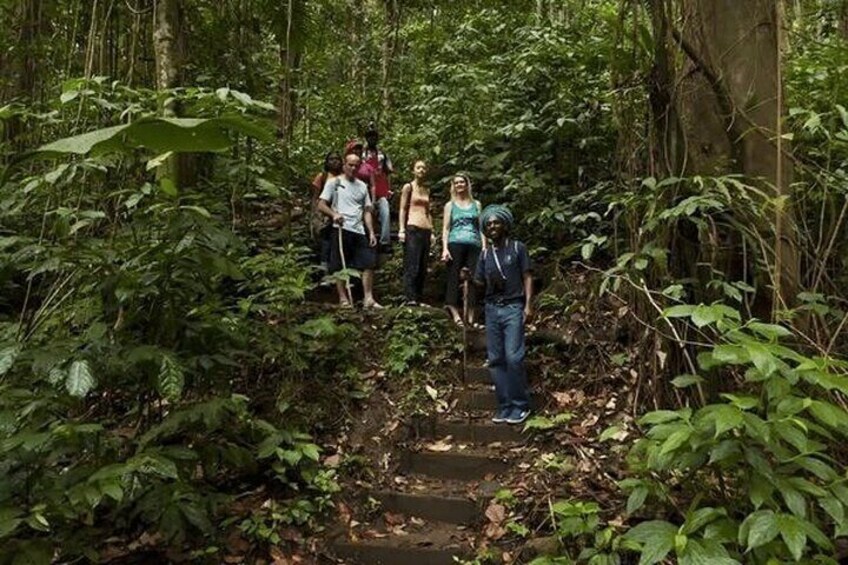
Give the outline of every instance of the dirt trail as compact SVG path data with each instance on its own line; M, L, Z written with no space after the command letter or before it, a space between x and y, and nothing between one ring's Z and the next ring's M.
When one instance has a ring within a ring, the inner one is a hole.
M394 565L439 565L456 563L453 556L473 558L477 542L478 526L485 522L484 505L500 487L499 478L510 470L513 450L524 443L521 427L490 423L496 403L487 368L482 366L485 336L479 332L469 339L472 352L466 383L455 391L451 411L417 419L410 427L411 445L399 452L399 464L392 489L373 489L365 496L379 502L380 515L357 528L359 535L348 529L338 533L329 545L331 553L344 563Z

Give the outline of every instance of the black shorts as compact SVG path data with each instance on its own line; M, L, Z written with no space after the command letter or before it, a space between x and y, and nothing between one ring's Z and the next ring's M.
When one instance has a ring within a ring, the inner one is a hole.
M376 247L370 247L368 239L366 235L352 232L347 230L341 230L343 250L347 268L353 268L361 271L373 269L377 261ZM342 263L339 248L338 228L333 227L331 235L331 246L328 271L333 273L342 269Z

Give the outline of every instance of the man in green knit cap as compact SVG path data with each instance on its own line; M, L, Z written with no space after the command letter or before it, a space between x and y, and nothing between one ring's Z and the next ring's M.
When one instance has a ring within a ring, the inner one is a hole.
M495 385L498 408L492 422L499 423L521 424L530 414L530 401L525 366L525 323L532 313L532 290L531 261L525 244L510 237L510 231L515 219L509 209L501 205L490 205L483 210L480 216L482 230L491 245L481 254L474 277L475 285L485 288L485 309L488 367Z

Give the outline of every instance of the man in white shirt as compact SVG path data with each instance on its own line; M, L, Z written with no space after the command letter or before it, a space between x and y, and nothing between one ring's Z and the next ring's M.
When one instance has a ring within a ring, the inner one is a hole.
M361 270L364 298L363 304L365 308L383 308L373 297L374 268L377 260L376 248L377 240L374 230L372 210L372 202L367 185L355 176L362 160L357 154L348 154L344 160L343 175L327 181L319 198L318 209L331 218L334 224L341 233L342 245L340 250L338 232L333 236L328 270L331 274L342 269L342 252L346 261L346 267ZM344 282L336 282L341 307L352 307L352 297L348 296Z

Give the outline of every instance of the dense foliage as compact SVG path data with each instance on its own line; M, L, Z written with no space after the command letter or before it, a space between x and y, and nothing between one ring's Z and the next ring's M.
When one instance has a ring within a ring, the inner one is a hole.
M612 295L632 313L632 335L645 343L634 363L650 373L652 403L633 407L643 433L630 452L631 474L622 484L633 529L607 525L593 503L566 500L553 506L558 538L581 549L545 562L617 563L626 551L641 551L641 563L655 563L674 553L681 563L830 559L832 538L846 533L842 437L848 430L845 408L846 229L848 9L842 1L798 0L767 14L774 34L750 58L777 61L781 120L772 129L752 121L762 100L733 101L732 73L710 72L709 41L692 30L700 2L663 0L380 2L171 0L109 3L56 0L0 1L7 24L0 34L0 155L5 166L0 189L0 561L96 558L91 541L129 532L155 532L166 542L202 552L232 520L226 503L257 485L274 484L271 503L238 520L240 529L258 542L275 544L279 525L313 526L337 487L334 471L323 467L314 436L340 424L338 406L368 393L361 380L358 324L303 304L314 283L304 188L325 155L377 120L402 182L416 157L430 161L437 198L444 199L448 174L468 170L479 199L509 203L520 220L518 228L551 281L577 260L597 272L597 295ZM400 311L391 317L385 344L374 345L389 373L397 376L429 358L430 340L445 328L425 315ZM792 170L774 180L741 164L735 138L715 143L726 155L685 135L709 113L733 127L743 121L772 145L745 150ZM697 80L707 80L719 102L697 99Z

